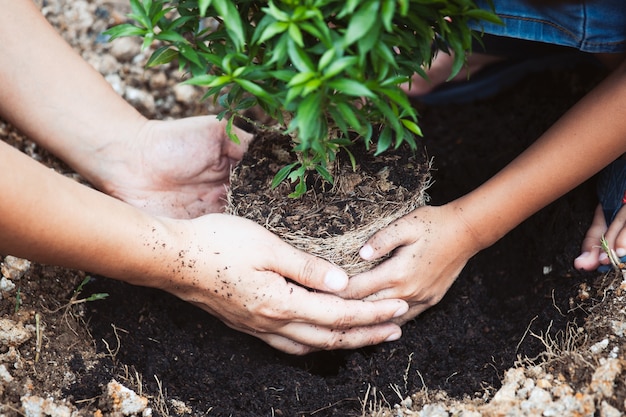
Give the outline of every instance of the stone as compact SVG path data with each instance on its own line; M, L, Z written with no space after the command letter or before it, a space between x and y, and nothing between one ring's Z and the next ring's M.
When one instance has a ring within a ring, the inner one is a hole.
M198 93L194 86L185 84L178 84L173 87L175 97L177 102L184 103L191 103L196 101L198 97Z
M609 404L605 401L602 401L600 408L600 417L621 417L622 413L617 409Z
M14 283L10 280L3 276L0 280L0 293L11 293L15 288L16 287Z
M28 340L29 340L32 335L29 331L25 329L23 325L10 319L0 318L0 346L4 347L9 346L19 346Z
M127 87L123 96L133 105L149 112L152 113L155 111L156 107L154 97L150 94L143 90L138 89L131 87Z
M118 38L111 42L111 46L110 51L111 55L115 57L118 61L123 62L131 62L135 57L141 53L141 45L137 39L129 37L125 37L123 38Z
M590 385L590 390L595 394L601 397L609 398L613 395L615 378L622 372L622 367L619 359L608 358L610 359L602 359L599 366L594 373Z
M21 398L23 410L23 414L27 417L73 417L79 415L76 411L64 404L59 404L55 403L54 399L50 398L45 399L38 396L28 395Z
M106 392L107 398L114 413L119 413L124 416L145 415L151 414L151 411L145 414L148 409L148 399L135 393L135 392L119 383L114 379L107 384L107 390Z
M0 267L0 271L2 275L8 279L13 280L18 280L26 274L30 268L31 264L30 261L12 256L9 255L5 257Z

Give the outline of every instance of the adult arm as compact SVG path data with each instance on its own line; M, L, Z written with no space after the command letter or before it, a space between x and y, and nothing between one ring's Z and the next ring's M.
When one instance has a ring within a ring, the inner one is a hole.
M419 208L373 236L362 248L361 255L367 259L374 259L395 249L393 257L374 269L352 278L344 296L357 298L380 299L388 297L406 299L411 305L411 310L403 319L411 318L439 301L456 278L468 260L479 251L491 245L532 214L592 176L626 151L626 120L623 116L626 111L626 65L622 65L607 79L585 97L523 153L496 175L472 192L443 206ZM622 232L624 221L623 214L607 233L611 246L626 244L626 233Z
M351 348L400 337L400 329L387 321L395 315L404 313L408 307L401 299L376 302L346 301L327 293L344 288L347 278L344 273L326 262L296 250L259 226L243 219L213 213L193 220L175 220L148 214L165 208L152 205L143 211L90 188L81 185L46 168L4 143L0 143L0 163L5 173L0 178L0 189L5 197L0 202L0 253L11 254L40 262L85 270L134 284L161 288L214 314L232 327L257 336L279 349L295 353L304 353L314 349ZM93 183L102 186L115 169L141 177L146 170L149 183L156 162L166 166L171 156L193 164L194 150L213 140L210 134L214 121L206 118L190 119L172 123L148 121L122 100L95 71L71 50L50 27L30 0L0 0L3 12L0 16L0 113L28 135L61 157ZM223 159L234 159L241 150L231 148L218 138L215 150L219 175L230 166ZM183 144L164 141L182 131ZM177 182L169 175L165 175L171 186L185 188L188 184ZM206 179L209 183L214 172L209 170ZM162 160L149 158L156 153ZM181 167L174 165L169 174ZM152 193L160 198L158 189Z
M98 189L152 213L186 218L223 210L225 190L231 168L242 156L251 135L238 131L243 143L239 147L225 135L224 123L212 116L196 117L173 121L147 120L114 91L101 75L77 54L45 19L31 0L0 0L3 12L0 17L0 113L30 138L62 159Z
M4 173L0 178L0 189L4 198L0 199L0 253L10 254L40 262L84 270L135 284L163 289L217 316L231 327L259 337L278 349L293 353L304 353L317 349L354 348L400 337L400 328L388 322L394 315L406 313L406 302L398 300L371 302L345 300L327 293L342 288L348 280L344 273L323 260L296 250L260 226L240 218L219 214L212 214L191 220L158 218L56 173L0 141L0 163ZM287 281L285 276L302 285ZM318 293L305 288L318 289Z

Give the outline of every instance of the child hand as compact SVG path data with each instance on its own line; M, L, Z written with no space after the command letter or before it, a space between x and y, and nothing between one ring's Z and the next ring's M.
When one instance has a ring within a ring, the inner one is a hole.
M440 301L459 274L471 256L478 252L478 246L466 224L450 204L439 207L426 206L419 208L396 221L372 236L360 251L361 257L367 260L373 260L392 252L392 256L373 269L352 277L347 288L340 295L349 298L371 300L380 300L390 298L398 298L408 301L410 308L409 312L395 321L400 324L404 323Z

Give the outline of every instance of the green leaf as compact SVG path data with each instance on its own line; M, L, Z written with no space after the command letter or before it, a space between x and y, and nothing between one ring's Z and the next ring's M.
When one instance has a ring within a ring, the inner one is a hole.
M278 70L276 71L270 71L268 74L272 77L276 79L281 81L288 82L292 80L296 75L301 74L291 70Z
M282 181L284 181L291 172L299 163L300 162L294 162L280 169L277 173L272 180L271 185L271 189L273 189L277 187Z
M150 8L144 8L144 4L143 4L138 0L130 0L130 4L132 13L129 16L135 19L147 29L152 29L151 22L147 14L147 10ZM146 0L145 3L147 3L151 6L151 0Z
M320 175L326 181L331 184L335 183L333 177L330 173L324 166L320 165L315 165L315 169Z
M205 15L206 17L206 13L212 2L212 0L198 0L198 5L200 13L200 16L204 17Z
M289 23L289 34L291 38L298 46L303 47L304 47L304 43L302 34L297 24L293 23Z
M367 35L360 38L357 43L358 45L360 58L370 51L376 45L377 45L380 39L380 34L382 30L382 26L381 21L377 19L368 31Z
M398 4L400 5L400 14L401 16L405 16L408 14L409 8L409 0L398 0Z
M410 120L406 119L400 119L401 123L410 131L415 134L419 136L423 136L423 134L421 128L414 122Z
M241 144L240 140L236 134L233 130L233 123L236 116L234 113L228 120L227 123L225 131L232 142L236 144Z
M343 102L337 102L335 105L337 109L343 117L352 128L357 130L357 131L361 129L361 124L359 120L353 110L353 106Z
M203 86L207 87L215 81L218 77L214 75L208 74L203 74L205 75L196 76L184 81L183 84L187 84L194 85ZM225 76L229 78L231 77L227 76Z
M200 67L204 66L203 65L198 54L191 46L183 44L182 44L178 46L179 52L186 59Z
M335 58L336 54L336 49L332 48L325 51L320 58L318 64L318 71L321 71L325 69Z
M127 23L112 27L109 29L103 32L106 35L111 37L111 40L122 37L133 36L142 36L149 32L148 30Z
M345 16L353 14L356 7L360 4L360 0L346 0L343 8L337 17L340 19L344 18Z
M229 75L223 75L221 76L210 76L214 79L207 84L205 84L205 86L210 88L215 87L221 87L231 83L233 80L231 76ZM193 78L186 83L193 84L191 81L198 78L203 76L202 74L201 76L197 76Z
M148 68L169 63L178 57L178 52L169 46L164 46L157 49L150 57L146 65Z
M288 39L288 51L289 57L294 66L301 72L311 72L316 70L310 58L303 49L296 44L292 39Z
M370 0L363 5L351 16L347 30L344 36L344 45L349 45L363 38L372 28L379 18L378 13L379 3L378 1Z
M344 94L356 97L366 97L375 98L376 96L370 89L363 84L357 81L351 79L343 78L333 80L328 83L329 87L330 87Z
M231 0L212 0L212 3L218 13L223 20L227 31L236 47L238 50L242 50L245 43L245 36L243 26L239 12Z
M328 48L331 44L330 35L328 28L321 29L317 26L313 24L306 22L298 22L300 29L310 34L316 38L320 39Z
M298 198L305 194L307 190L306 183L306 177L303 173L301 177L299 177L299 181L295 188L295 191L288 195L288 197L293 198Z
M381 88L376 91L383 94L397 104L403 109L411 115L416 115L415 111L405 92L399 88Z
M377 148L375 154L376 156L386 151L391 146L392 138L392 133L391 129L386 125L381 132L378 139L377 144Z
M352 152L345 147L342 149L348 154L351 164L351 166L354 172L356 172L356 170L357 164L356 159Z
M316 90L321 86L322 82L319 78L314 78L310 80L304 85L304 87L302 95L305 96Z
M387 32L393 32L393 20L396 9L396 0L383 0L381 13L382 21L384 27Z
M317 75L315 72L307 71L309 72L305 72L299 73L292 77L287 86L291 87L296 85L303 84L315 77Z
M382 43L377 43L379 44L374 45L374 50L377 55L375 57L382 59L382 60L397 69L399 65L396 59L396 57L392 51L391 47ZM387 79L388 77L382 75L378 78Z
M386 124L390 124L396 131L402 131L402 125L398 120L398 116L397 111L393 108L387 103L381 100L376 99L375 102L376 107L379 109L384 116L386 120Z
M455 51L452 68L451 69L451 73L450 75L446 81L451 81L460 71L466 63L465 53L459 53L460 51L455 50Z
M153 32L149 32L144 35L144 41L143 41L141 49L144 50L145 50L150 46L154 39L154 34Z
M330 116L342 133L347 134L351 131L350 130L346 121L344 117L339 112L336 107L330 107L326 110L328 111Z
M290 16L275 5L273 1L270 1L267 8L263 8L262 11L266 13L267 15L271 16L278 21L287 22L290 20Z
M105 299L110 295L107 293L95 293L85 299L87 302L96 301Z
M257 84L251 81L244 79L234 79L234 82L238 84L245 90L257 97L270 101L273 100L271 96L267 91Z
M258 41L255 43L260 44L272 38L277 35L286 31L291 26L287 23L283 22L274 22L266 27L259 37Z
M157 3L153 5L155 6L155 10L150 12L151 22L152 26L156 26L166 14L172 10L174 8L169 8L163 9L161 4L157 2Z
M356 64L357 58L353 56L345 57L336 60L332 62L324 72L324 78L327 79L331 78L337 75L348 68Z
M297 86L292 86L289 88L285 97L285 103L284 101L285 106L289 105L293 100L297 98L302 96L302 93L304 89L304 86L300 85L295 85Z
M283 66L287 59L290 40L288 36L282 35L279 39L274 45L270 60L267 63L267 65L275 65L279 67Z
M174 43L178 42L185 44L189 42L182 36L182 35L175 31L171 30L165 30L155 35L156 39L168 41Z
M301 140L306 144L310 139L317 139L318 134L324 124L322 114L322 95L318 93L314 93L307 96L298 107L295 120L296 120L300 135Z

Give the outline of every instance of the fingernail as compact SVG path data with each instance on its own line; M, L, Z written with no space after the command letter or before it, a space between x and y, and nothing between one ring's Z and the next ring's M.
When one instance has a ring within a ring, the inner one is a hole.
M598 260L601 262L608 259L608 255L604 252L600 254Z
M402 316L408 312L409 308L410 307L406 304L403 305L403 306L396 311L393 317L395 318L398 317Z
M575 259L577 260L581 260L589 256L590 252L586 251L582 253Z
M360 249L359 253L362 259L366 260L370 260L374 253L373 249L370 245L366 244Z
M626 249L624 248L617 248L616 251L616 255L621 258L622 257L626 256Z
M385 342L389 342L399 340L402 334L402 332L401 331L397 331L388 336L385 340Z
M326 274L324 282L327 288L333 291L338 291L343 290L347 286L348 282L348 278L344 272L336 269L332 269Z

